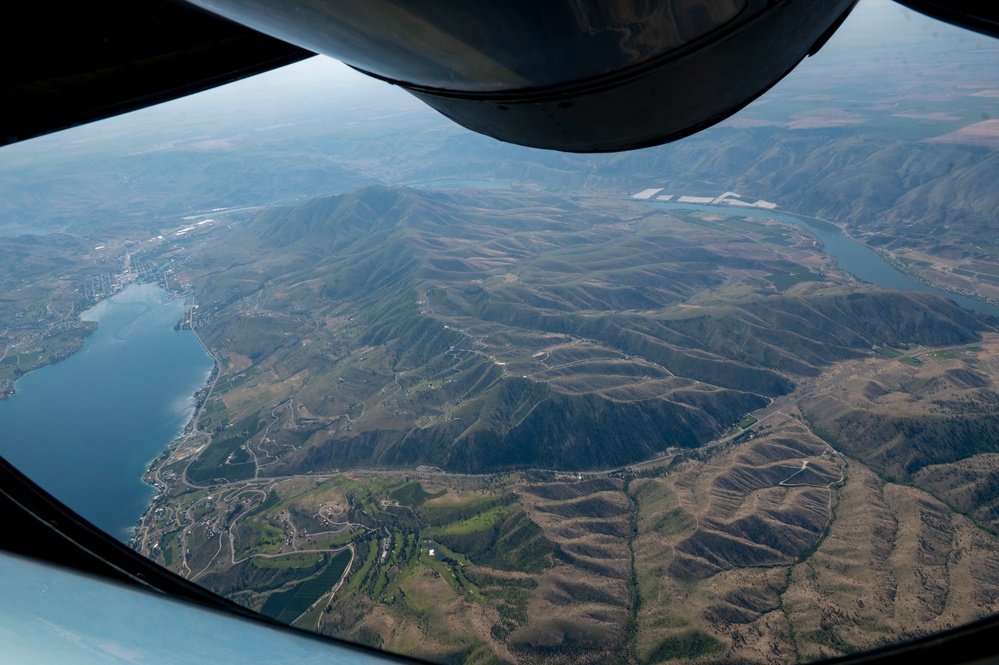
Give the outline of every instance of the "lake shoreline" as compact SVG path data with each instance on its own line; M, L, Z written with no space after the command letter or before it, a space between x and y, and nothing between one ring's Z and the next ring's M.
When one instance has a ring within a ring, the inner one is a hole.
M181 430L159 454L149 461L141 480L152 489L153 493L139 518L129 530L128 547L140 552L144 546L143 539L147 532L150 515L155 512L157 501L169 490L170 484L160 477L160 473L170 461L174 453L179 451L188 444L203 436L206 440L205 447L211 443L211 435L197 429L197 423L204 405L210 397L221 373L221 365L215 355L208 347L194 328L185 328L193 333L203 351L213 361L213 367L203 386L190 395L195 405L194 411ZM188 484L182 471L181 478L183 483ZM197 452L191 456L192 461Z
M196 410L195 395L210 381L215 362L196 338L174 334L173 324L181 317L185 303L155 284L135 283L96 304L78 316L83 321L97 321L96 329L85 338L82 348L58 362L20 376L14 398L0 401L0 427L5 433L0 452L12 464L77 513L112 536L126 543L157 489L145 481L144 474L150 463L179 438Z

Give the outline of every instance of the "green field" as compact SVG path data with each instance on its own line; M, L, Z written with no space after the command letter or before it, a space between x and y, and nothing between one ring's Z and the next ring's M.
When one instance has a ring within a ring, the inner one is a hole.
M927 353L926 357L936 360L951 360L959 358L976 350L980 351L980 347L972 347L972 348L960 350L948 349Z
M263 422L252 416L236 424L232 429L234 433L222 438L214 440L188 468L187 477L194 482L205 482L219 477L231 481L253 477L254 467L251 458L243 446L249 439L264 427Z
M802 272L785 274L775 274L767 275L766 279L772 283L778 292L783 292L800 283L807 282L816 282L825 281L821 275L807 271Z
M275 558L254 557L250 559L250 563L257 568L282 569L288 569L307 568L316 565L324 556L320 553L298 556L283 556Z
M92 328L78 328L43 339L35 349L19 353L9 352L8 356L0 364L0 380L11 379L16 379L29 372L62 359L73 353L82 346L84 338L92 332Z
M504 505L512 502L512 497L491 495L477 496L473 495L458 502L441 505L433 504L426 504L420 507L420 512L430 526L439 525L449 525L457 521L471 518L499 505Z
M255 508L248 512L246 516L247 519L255 515L262 513L279 504L281 500L276 491L273 488L267 495L263 502Z
M291 589L286 591L273 593L267 600L262 608L260 613L285 623L291 623L321 597L330 591L344 573L351 559L352 553L348 550L343 550L333 556L328 565L317 575L301 582Z
M496 506L483 512L463 520L457 521L443 526L431 528L426 531L426 535L430 537L436 537L444 535L466 535L483 531L492 527L506 516L504 506Z
M389 497L401 505L412 507L416 507L421 505L428 500L442 496L445 492L443 491L432 494L426 492L421 483L415 481L411 481L389 490Z

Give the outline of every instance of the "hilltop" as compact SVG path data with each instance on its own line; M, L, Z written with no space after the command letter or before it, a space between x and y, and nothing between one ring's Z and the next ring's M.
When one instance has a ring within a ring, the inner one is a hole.
M505 192L448 194L400 188L372 187L265 212L217 237L185 269L198 294L198 333L224 366L199 426L218 435L187 473L194 480L283 475L362 465L434 465L454 472L481 473L520 468L592 469L626 465L673 447L696 447L727 431L733 423L835 362L862 356L877 344L960 344L975 341L986 320L933 295L893 293L851 283L797 230L767 221L682 219L632 204ZM824 270L822 279L778 292L769 276L806 273L806 267ZM228 436L235 423L250 439Z

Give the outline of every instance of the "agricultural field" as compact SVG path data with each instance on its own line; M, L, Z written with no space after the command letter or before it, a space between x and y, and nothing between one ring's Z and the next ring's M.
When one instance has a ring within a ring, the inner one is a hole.
M197 582L280 620L399 651L493 663L497 654L530 653L540 642L562 641L566 630L580 640L578 654L594 662L619 648L627 615L627 543L608 543L606 533L627 534L629 504L621 492L621 480L579 484L563 497L562 484L538 483L516 474L485 479L417 479L403 476L350 474L327 479L274 482L269 489L213 494L197 491L178 504L194 523L158 541L150 552L167 565L198 567ZM590 494L610 512L597 518L584 512L591 504L577 500ZM584 608L575 605L587 584L592 599ZM598 605L604 618L591 616ZM559 586L570 592L551 595ZM565 533L567 516L574 525Z
M15 379L32 370L51 364L67 357L82 347L84 338L93 331L94 325L77 327L70 330L46 337L22 351L10 353L0 362L0 381Z

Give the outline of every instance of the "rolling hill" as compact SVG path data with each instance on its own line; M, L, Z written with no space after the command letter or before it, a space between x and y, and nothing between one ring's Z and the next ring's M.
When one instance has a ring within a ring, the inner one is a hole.
M590 469L626 465L672 447L696 447L723 433L735 422L834 362L864 356L875 344L959 344L973 342L989 323L941 298L920 294L896 294L849 282L796 230L784 245L762 245L742 228L715 229L627 203L486 192L455 194L375 187L268 211L215 237L185 269L197 292L200 335L217 356L227 359L202 426L207 429L253 417L261 423L250 443L268 474L287 474L363 465L432 465L469 474L523 468ZM766 275L803 271L805 263L824 266L824 279L779 292ZM245 454L243 466L217 463L218 477L233 477L251 468ZM199 477L213 474L199 466Z

